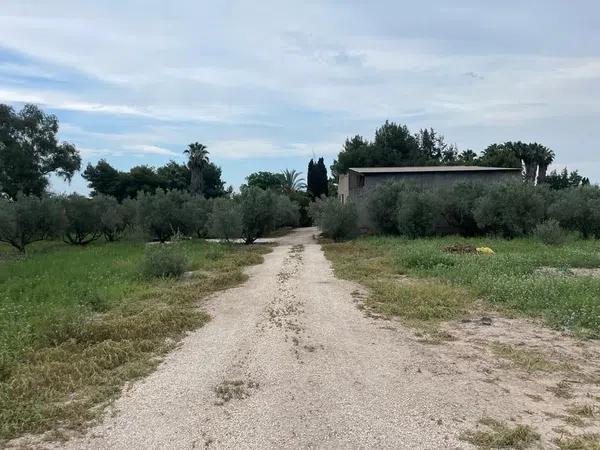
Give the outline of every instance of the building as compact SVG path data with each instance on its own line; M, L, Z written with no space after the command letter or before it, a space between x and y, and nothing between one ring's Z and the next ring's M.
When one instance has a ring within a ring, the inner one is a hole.
M384 167L350 168L347 173L339 175L338 190L338 197L342 203L352 199L357 199L363 197L380 184L387 182L399 182L411 184L424 188L432 188L446 186L461 182L492 183L521 180L521 168L509 168L466 166L415 166L411 167Z

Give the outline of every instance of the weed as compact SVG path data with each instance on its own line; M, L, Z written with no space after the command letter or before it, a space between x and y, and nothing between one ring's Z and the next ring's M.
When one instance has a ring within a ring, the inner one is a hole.
M563 379L554 386L547 387L547 391L553 393L556 397L560 398L569 399L573 398L573 393L572 388L570 383Z
M581 434L583 435L574 436L562 437L554 441L560 450L600 450L600 434Z
M525 370L529 372L542 371L550 372L555 371L566 370L570 368L570 366L564 363L558 363L548 360L542 353L531 350L517 348L511 345L498 342L494 342L490 344L493 351L496 355L508 360L511 361L513 367Z
M499 421L489 418L483 418L479 422L490 429L487 431L467 431L461 435L461 439L481 448L503 448L524 449L540 439L540 435L527 425L518 425L511 427Z

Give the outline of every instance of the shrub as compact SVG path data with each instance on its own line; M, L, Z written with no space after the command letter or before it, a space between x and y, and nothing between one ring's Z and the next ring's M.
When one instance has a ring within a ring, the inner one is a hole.
M399 232L397 227L398 223L398 205L400 194L409 189L407 186L401 183L383 183L375 188L372 193L368 196L366 209L370 220L377 232L385 234L396 234Z
M553 219L548 219L542 223L537 225L533 232L536 239L543 243L547 245L562 245L566 241L568 236L566 231L562 228L557 220Z
M190 232L190 219L183 205L190 199L190 194L180 191L165 191L161 189L157 189L155 194L151 194L140 192L137 198L137 222L144 229L155 239L163 243L176 233L180 232L185 234Z
M211 211L209 216L208 225L209 232L211 236L221 238L227 240L240 238L242 231L242 218L240 208L235 200L223 198L217 198L212 200L212 204Z
M21 252L25 252L26 246L33 242L61 235L66 225L65 211L61 204L54 198L46 197L41 198L19 194L15 200L0 198L0 242L6 242Z
M475 183L459 183L451 187L442 189L438 192L441 205L441 212L449 228L464 236L474 236L481 233L474 215L474 210L477 200L484 195L485 189L483 185Z
M65 230L64 241L70 244L77 245L85 245L97 239L102 236L101 217L101 212L98 204L93 200L77 194L73 194L64 198L63 202L67 219L67 226Z
M242 237L246 244L251 244L258 238L264 236L265 233L274 229L276 221L276 196L273 192L264 190L254 186L251 186L243 190L239 198L242 221Z
M180 250L180 246L176 243L168 244L159 243L147 245L144 254L141 270L142 275L146 278L169 277L178 277L182 275L188 265L188 261L184 253Z
M580 232L586 238L592 236L600 239L600 189L596 186L585 186L578 188L572 188L559 191L556 193L557 199L548 207L548 213L549 217L557 220L563 228L570 230Z
M201 196L194 196L183 204L184 211L187 216L187 221L188 223L187 228L199 238L205 237L207 233L208 222L210 210L210 205L208 200Z
M433 235L441 225L442 219L440 204L437 195L429 191L417 191L407 190L400 193L398 199L397 216L397 228L400 234L414 238Z
M355 205L350 202L343 204L337 199L332 197L316 201L320 203L318 207L318 220L319 226L324 236L333 239L337 241L347 239L354 237L358 234L358 225L357 227L358 214Z
M544 198L534 185L527 183L510 183L491 186L484 195L475 202L474 217L479 227L484 231L501 234L502 236L510 238L531 233L536 226L543 220L545 212Z

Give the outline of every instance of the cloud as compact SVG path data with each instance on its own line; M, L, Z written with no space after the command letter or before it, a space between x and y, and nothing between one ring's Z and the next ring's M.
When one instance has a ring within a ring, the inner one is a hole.
M281 158L299 156L305 156L309 157L313 155L320 156L337 154L339 150L342 141L326 142L305 143L277 144L271 141L264 139L249 139L245 140L224 140L211 143L208 147L212 155L225 159L235 160L255 158Z
M171 156L179 156L179 154L165 148L159 147L159 146L143 144L134 145L127 148L135 153L140 154L162 155Z

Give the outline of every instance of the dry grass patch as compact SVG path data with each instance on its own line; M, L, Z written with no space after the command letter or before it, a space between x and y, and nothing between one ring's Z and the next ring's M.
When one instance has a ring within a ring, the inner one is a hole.
M518 425L511 427L502 422L489 418L481 418L480 423L488 428L488 430L469 431L464 432L460 438L471 444L483 449L507 448L518 449L525 449L540 440L540 435L530 427L525 425Z
M522 369L531 372L539 371L550 372L573 369L571 365L563 362L558 363L550 360L541 352L520 348L507 344L498 342L494 342L489 345L493 352L498 356L511 362L512 367Z
M576 436L567 437L563 437L554 441L558 448L562 450L600 450L600 434L593 434L584 434Z

